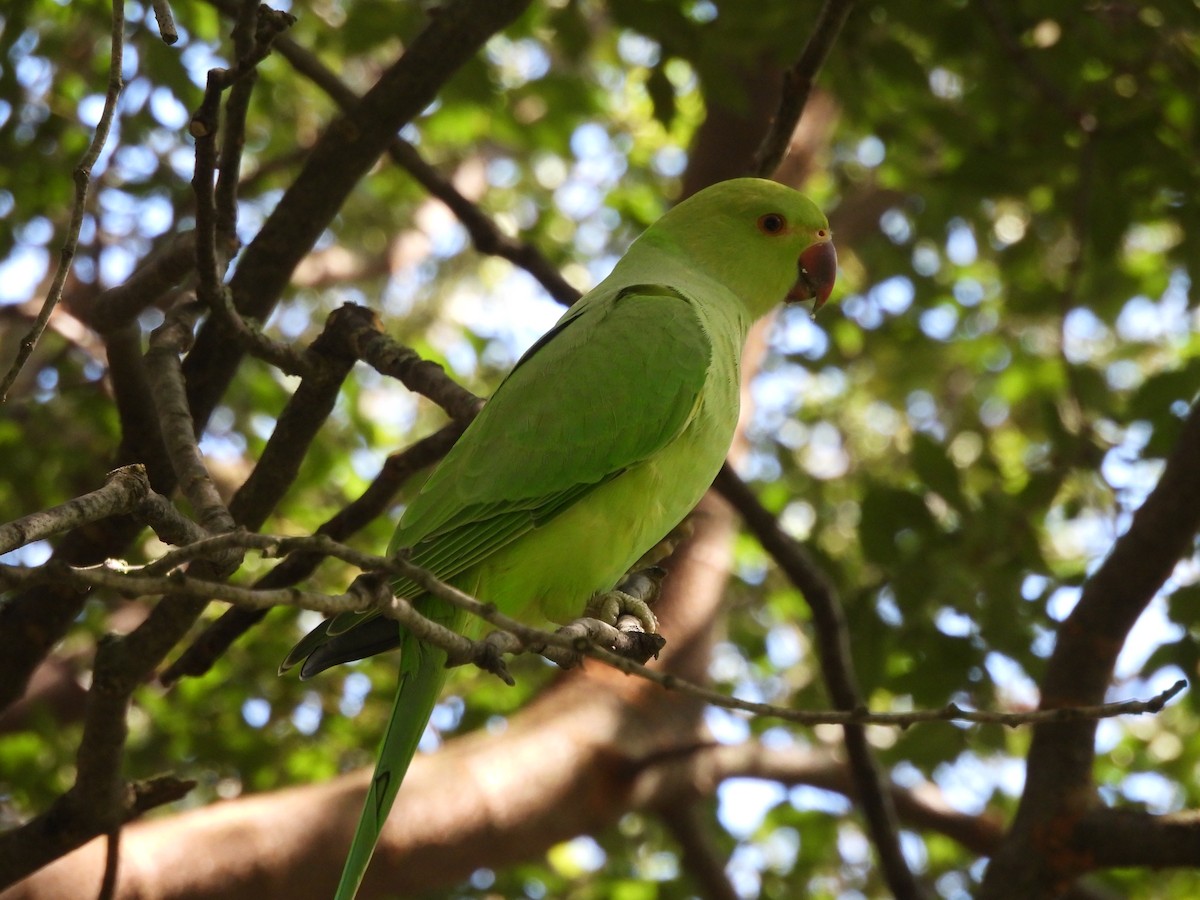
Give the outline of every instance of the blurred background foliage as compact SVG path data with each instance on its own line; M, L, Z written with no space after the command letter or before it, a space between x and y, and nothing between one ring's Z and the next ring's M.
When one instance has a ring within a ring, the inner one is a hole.
M1036 702L1036 679L1080 588L1153 484L1200 382L1200 341L1194 285L1200 238L1200 6L1193 0L1079 3L1074 0L863 2L856 6L818 82L832 122L805 190L831 214L843 265L836 301L814 322L802 308L781 311L771 331L771 351L753 385L752 448L741 467L767 504L833 575L848 610L858 675L872 707L899 709L957 703L1020 708ZM548 0L489 43L402 135L506 230L536 245L581 290L601 279L628 241L677 197L707 109L751 105L733 72L787 66L803 44L819 5L808 0ZM126 83L112 137L101 159L65 305L0 417L0 520L43 508L96 487L119 435L101 344L71 315L191 223L189 118L209 67L226 62L228 20L206 3L175 3L181 39L173 48L158 42L147 4L127 2ZM390 332L484 395L561 310L528 273L473 251L466 231L402 169L383 161L352 195L267 325L274 336L307 343L333 308L350 301L379 310ZM306 684L275 676L276 661L316 617L278 611L223 658L211 676L141 693L131 722L130 773L182 768L202 779L189 804L323 778L369 761L390 699L393 662L385 657ZM0 357L6 366L44 295L70 213L71 175L103 107L109 7L94 0L12 1L0 13ZM734 883L745 896L879 896L867 842L843 799L812 789L737 781L712 799ZM739 539L724 636L710 664L713 681L738 695L806 708L827 706L801 600L751 538ZM307 534L366 487L388 453L441 425L441 412L360 365L268 531ZM654 819L630 814L614 832L578 839L513 872L480 872L451 896L677 898L691 895L676 848ZM901 784L932 778L960 810L1011 812L1021 789L1026 733L943 725L872 733L883 762ZM1163 812L1200 806L1198 696L1194 690L1158 717L1102 723L1098 775L1108 800ZM249 115L240 235L251 238L336 107L276 53L262 64ZM425 22L424 5L377 0L298 1L292 38L362 92ZM1198 672L1200 560L1183 561L1126 645L1112 696L1147 694ZM236 486L252 466L294 381L250 360L210 422L202 445L225 485ZM0 819L16 822L70 784L74 731L46 720L41 729L0 736ZM426 745L472 727L498 728L550 671L524 661L516 690L465 672L438 711ZM949 839L905 832L904 851L942 897L967 897L982 865ZM709 722L718 739L836 745L838 729L803 731L714 711ZM1196 871L1104 875L1130 897L1191 897L1200 892ZM85 675L93 640L112 625L113 608L94 600L61 653ZM394 514L355 538L366 549L385 547ZM316 585L341 591L350 573L327 564ZM139 320L147 334L162 318L152 309ZM19 558L39 562L48 549L35 544Z

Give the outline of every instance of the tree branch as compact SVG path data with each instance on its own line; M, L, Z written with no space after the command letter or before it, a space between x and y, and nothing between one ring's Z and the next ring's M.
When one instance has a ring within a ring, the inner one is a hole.
M305 373L305 356L288 345L272 340L243 320L235 308L229 289L223 282L225 270L238 245L236 230L236 194L246 113L258 63L269 54L273 40L296 21L294 15L276 12L253 1L240 3L234 38L238 61L232 69L214 68L208 72L204 97L188 127L195 140L195 161L192 185L196 200L196 262L198 296L243 347L289 374ZM231 89L226 106L226 132L220 155L219 176L217 140L220 100L225 91ZM257 28L252 28L257 10Z
M1157 815L1134 809L1097 808L1084 815L1075 829L1073 843L1089 868L1138 868L1195 867L1200 855L1200 811L1194 810L1176 813Z
M450 209L467 231L477 252L505 258L530 273L557 300L564 305L570 305L579 298L580 292L564 279L558 269L533 245L505 234L478 206L462 195L452 183L424 160L412 144L395 135L387 145L387 154L430 193ZM276 49L294 68L327 94L342 110L350 110L360 101L360 97L308 49L287 37L276 42ZM228 15L234 11L234 0L207 0Z
M1131 628L1183 556L1192 550L1200 519L1200 405L1193 405L1160 479L1100 568L1086 581L1078 603L1059 629L1058 641L1041 684L1043 709L1100 702L1111 682L1117 658ZM1037 727L1028 757L1026 785L1011 833L986 874L981 897L990 898L1013 896L1013 890L1027 898L1047 897L1085 867L1085 860L1065 851L1078 821L1096 802L1092 773L1094 761L1095 722L1083 721ZM1048 843L1045 835L1060 836Z
M103 587L126 596L172 595L200 601L213 599L255 609L289 605L329 615L378 609L449 653L455 664L474 663L492 672L496 646L506 653L535 652L559 660L556 650L589 656L625 673L716 706L800 724L879 725L907 728L920 723L956 721L1009 727L1052 722L1068 722L1158 712L1187 685L1182 680L1152 699L1016 712L968 710L951 703L942 708L901 712L870 712L864 707L831 711L808 711L730 697L664 671L645 666L595 643L593 635L609 632L569 627L552 632L527 625L441 581L402 557L377 557L324 537L280 537L239 530L207 537L140 568L114 562L102 567L72 568L54 559L41 566L0 566L0 586L23 587L46 581L66 582L85 587ZM183 574L179 567L197 560L220 559L230 551L258 550L268 557L304 551L337 558L365 572L345 594L333 595L294 589L244 588L213 579ZM392 596L373 575L413 580L426 591L514 636L515 642L470 641L423 618L407 601Z
M778 109L769 131L755 155L753 170L759 177L771 177L783 159L811 92L813 84L854 4L853 0L825 0L805 47L793 67L785 73Z
M187 275L195 270L196 250L196 235L194 229L174 235L162 246L149 255L125 281L98 294L80 313L84 323L103 334L116 330L134 320L142 311L159 301L166 292L180 283Z
M465 423L471 421L482 407L484 401L450 378L439 364L422 358L416 351L400 344L387 335L378 319L363 319L360 326L347 337L355 355L382 374L395 378L411 391L426 397L443 409L451 418Z
M162 40L169 45L175 44L178 40L178 34L171 9L168 0L150 0Z
M235 525L209 473L197 443L196 434L198 427L189 410L178 356L191 345L193 326L200 311L196 303L186 303L170 311L163 323L152 333L146 357L148 369L154 382L153 398L158 414L163 438L179 484L196 513L200 525L211 534L232 531Z
M840 709L849 711L844 730L848 755L857 780L859 801L892 891L899 898L922 898L926 893L912 875L900 850L896 813L885 787L886 780L866 737L865 730L855 716L862 704L850 652L848 630L840 603L828 578L809 561L802 548L779 528L775 519L761 504L746 484L726 465L718 475L714 486L737 509L752 532L803 595L812 612L823 675L833 703Z
M296 264L311 248L354 187L386 149L394 134L432 101L441 85L493 35L516 19L531 0L451 0L437 8L437 15L353 108L331 123L313 148L300 172L243 254L230 283L235 308L244 316L264 321L285 288ZM218 318L207 320L185 365L191 409L199 426L204 423L224 392L240 360L243 348L229 340L228 327Z
M341 542L381 514L389 506L400 487L414 474L441 458L461 433L464 423L454 422L402 451L390 456L377 476L362 495L318 528L316 534ZM206 628L187 650L160 675L160 681L168 685L182 677L203 675L240 635L262 619L268 610L254 610L233 606ZM254 587L261 589L279 588L294 585L310 575L325 558L325 554L309 550L298 550L291 553L277 566L259 580Z
M279 415L271 435L251 473L232 498L229 507L231 517L238 526L252 530L260 529L296 478L303 461L317 434L333 409L343 384L356 362L352 338L366 323L378 327L378 319L362 306L346 305L330 314L321 333L303 353L305 374Z
M104 487L44 511L32 514L0 526L0 555L31 543L85 524L114 515L132 512L150 492L149 482L143 466L127 466L109 473Z
M122 0L113 0L112 7L110 41L110 60L108 82L103 109L91 142L73 173L75 188L74 200L66 238L59 254L59 263L45 300L33 326L20 343L17 355L0 384L0 404L6 401L9 391L32 354L55 308L61 299L64 287L72 266L84 217L90 185L92 168L99 157L107 140L115 114L115 107L123 86L122 72L124 37L124 8Z

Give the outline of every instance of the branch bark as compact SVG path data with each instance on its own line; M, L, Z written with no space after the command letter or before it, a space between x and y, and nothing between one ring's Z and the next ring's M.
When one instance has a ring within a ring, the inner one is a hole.
M317 142L300 172L244 253L229 285L237 311L243 316L263 321L277 302L297 264L311 248L356 185L385 150L395 133L433 100L442 84L493 35L517 19L531 0L453 0L439 7L437 14L357 105L331 123ZM185 366L191 408L198 425L203 425L229 384L243 351L230 337L227 326L215 317L205 322Z
M150 492L150 485L143 466L129 466L110 472L104 486L90 493L46 510L0 525L0 555L31 543L88 523L111 516L131 512Z
M123 86L122 72L124 43L124 7L121 0L113 0L111 17L109 74L103 109L91 142L73 172L75 187L74 200L67 234L59 254L59 263L45 300L33 326L22 340L16 357L0 382L0 404L5 401L9 392L34 350L62 296L64 287L71 270L87 204L92 169L99 157L107 140L116 111L117 102Z
M1057 643L1041 685L1043 709L1100 701L1109 687L1117 659L1131 628L1184 555L1192 551L1200 519L1200 406L1194 404L1159 481L1099 569L1086 582L1079 602L1060 628ZM1011 832L987 872L981 894L983 898L1020 896L1032 899L1054 897L1079 874L1095 863L1091 856L1071 851L1077 829L1099 804L1093 780L1095 722L1046 724L1036 728L1028 758L1026 785Z

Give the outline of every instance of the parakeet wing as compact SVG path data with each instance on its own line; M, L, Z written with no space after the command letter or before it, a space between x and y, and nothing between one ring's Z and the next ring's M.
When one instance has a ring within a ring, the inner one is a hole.
M564 510L631 465L652 456L684 428L695 407L710 366L711 344L691 297L658 283L628 286L606 302L581 304L529 349L411 503L398 526L390 549L411 548L413 562L447 581ZM392 624L375 628L378 612L340 614L308 634L281 663L281 672L307 658L305 678L333 664L394 647L399 635ZM422 591L412 582L399 581L392 588L399 596L414 597Z
M710 365L711 346L693 300L674 288L653 284L625 287L609 302L588 305L563 320L528 351L415 498L397 528L392 547L411 547L414 561L446 580L574 503L625 468L653 455L681 431L694 410Z

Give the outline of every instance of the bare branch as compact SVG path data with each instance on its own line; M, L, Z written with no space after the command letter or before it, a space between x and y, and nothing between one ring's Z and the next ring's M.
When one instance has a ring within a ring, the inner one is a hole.
M245 140L245 123L251 95L257 79L257 66L271 51L274 41L295 23L295 17L272 9L256 0L240 0L232 38L237 64L231 76L230 92L225 104L224 125L213 208L216 232L220 245L237 247L237 203L242 156Z
M128 596L168 594L200 600L215 599L255 609L281 605L309 609L329 615L378 609L451 654L454 665L472 663L488 669L498 650L505 653L533 652L561 659L556 650L588 656L629 674L716 706L809 726L818 724L910 726L932 722L963 722L1011 727L1042 723L1079 721L1158 712L1187 686L1182 680L1152 699L1018 712L969 710L952 703L942 708L899 712L870 712L864 707L833 711L808 711L734 698L639 663L596 643L616 639L613 633L586 621L551 632L524 624L443 582L399 556L389 558L372 555L324 537L282 537L239 530L203 539L142 568L114 565L77 569L53 560L39 567L0 566L0 585L17 588L53 579L86 587L103 587ZM367 573L340 596L300 590L244 588L218 581L184 574L176 568L161 575L168 565L177 567L194 560L218 557L232 549L255 549L267 556L308 551L340 559ZM430 593L486 621L512 636L512 641L490 637L476 643L425 619L406 601L392 596L375 576L410 579Z
M1116 541L1109 556L1084 585L1080 600L1062 625L1041 686L1044 709L1099 703L1111 683L1116 661L1132 627L1169 576L1179 560L1193 548L1200 520L1200 403L1193 406L1157 485L1134 515L1128 530ZM1069 841L1081 808L1094 805L1095 721L1076 721L1039 727L1035 731L1028 758L1026 787L1009 837L985 877L981 897L1008 897L1015 891L1030 898L1050 896L1056 885L1070 880L1085 863L1075 855L1054 852L1041 836L1052 832Z
M356 361L353 337L365 327L380 327L376 315L363 307L347 304L330 314L322 331L307 349L292 352L305 357L305 375L279 415L271 435L252 472L233 497L229 507L233 521L239 526L253 530L260 528L296 479L302 463L319 431L333 409L342 386Z
M761 177L770 177L778 167L783 158L806 104L814 82L853 6L853 0L825 0L808 40L796 63L785 74L778 110L770 130L755 155L754 172Z
M230 290L222 281L228 261L237 250L236 217L237 176L244 139L245 116L255 76L255 66L269 54L273 40L295 21L295 17L252 3L241 3L234 35L239 59L233 69L215 68L208 72L204 97L188 127L195 140L195 163L192 184L196 200L196 263L198 278L197 295L246 350L293 375L307 372L305 355L284 343L271 340L261 330L244 321L234 306ZM219 177L217 139L220 98L224 92L233 87L226 108L226 136L220 152ZM258 12L258 29L251 35L255 8Z
M170 312L162 325L152 333L146 357L147 364L155 383L153 397L159 416L164 441L178 480L202 527L211 534L233 530L234 523L208 471L198 447L195 432L196 427L188 407L178 355L191 345L193 327L199 312L198 304L190 303L180 305Z
M430 103L443 83L494 34L518 18L531 0L451 0L438 6L427 27L410 42L401 56L355 106L329 125L312 149L298 175L243 254L229 284L236 308L243 317L264 320L276 304L294 269L338 211L351 190L376 162L398 130ZM242 355L241 346L230 341L228 326L216 317L206 322L185 365L192 411L198 423L205 423L233 375Z
M0 583L9 588L20 588L53 581L88 588L101 587L128 597L164 595L169 594L203 601L218 600L253 608L288 606L309 609L329 615L345 612L361 612L372 608L376 603L375 598L367 593L353 589L344 594L336 595L294 589L262 590L238 587L224 582L189 576L178 571L162 577L107 567L73 568L55 560L38 567L27 567L0 565ZM232 544L242 549L246 542L238 532L220 536L233 539ZM203 553L209 552L210 548L205 547Z
M171 9L168 0L150 0L162 40L168 45L174 45L178 40L178 34Z
M752 778L773 781L785 786L805 785L837 793L852 799L856 798L855 777L845 761L830 751L792 746L767 746L757 739L735 744L702 743L685 753L672 749L659 765L645 767L634 788L634 805L659 809L713 796L722 782L734 778ZM953 808L934 784L926 782L905 788L889 782L888 787L901 818L911 827L931 830L946 835L977 854L988 855L1003 838L1003 821L999 815L969 815Z
M396 342L385 333L380 322L376 319L354 331L349 338L356 355L381 373L397 379L413 392L423 395L438 405L453 419L469 422L483 406L484 401L447 376L441 365L423 358L413 350Z
M85 323L103 334L119 328L133 320L145 309L159 301L169 290L177 285L194 269L196 254L194 229L172 236L166 244L151 253L125 281L101 293L79 313Z
M461 433L465 423L453 422L439 431L417 442L410 447L389 457L379 474L362 495L319 527L316 534L336 540L346 539L381 514L391 503L397 491L414 473L430 465L445 453ZM187 650L159 676L163 684L170 684L184 676L203 675L240 635L262 619L268 610L252 610L234 606L206 628ZM325 554L307 550L299 550L291 553L277 566L256 583L255 588L278 588L295 584L309 576L325 558Z
M112 827L102 827L99 811L85 808L78 793L72 790L58 797L45 811L17 828L0 834L0 891L50 862L81 846L98 835L112 831ZM158 807L181 799L195 786L196 782L169 776L159 776L148 780L131 784L118 795L118 803L105 818L113 820L114 826L123 825Z
M112 6L109 74L104 106L91 142L83 157L74 170L75 194L67 235L59 255L59 263L46 298L33 326L21 341L17 356L0 384L0 404L6 400L9 391L32 354L55 308L59 302L74 259L89 193L92 168L99 157L107 140L115 113L116 104L123 86L122 72L124 32L124 9L122 0L113 0Z
M863 706L852 662L848 629L840 602L830 581L808 558L801 547L780 529L774 517L764 508L750 489L726 465L718 475L714 486L740 513L750 529L803 595L812 612L823 676L834 704L842 710L857 711ZM893 893L902 898L920 898L926 893L913 876L900 850L896 813L885 787L886 780L867 739L865 731L850 711L844 732L848 755L857 779L859 801Z
M149 526L160 540L167 544L178 546L199 542L207 537L207 532L180 512L170 500L160 494L152 492L145 497L132 512L135 518Z
M425 161L410 143L397 136L388 143L387 152L395 162L410 173L430 194L444 203L455 215L467 231L477 251L506 259L524 269L540 282L550 295L564 305L570 305L579 298L580 292L564 279L558 269L533 245L507 235L474 203L460 193L451 182ZM352 109L361 98L309 50L289 38L282 38L276 42L276 50L299 72L324 91L344 110ZM208 0L227 14L234 9L234 0Z
M1084 815L1075 831L1072 842L1076 850L1087 857L1094 868L1152 867L1194 867L1200 856L1200 811L1194 810L1160 815L1156 815L1136 809L1097 808Z
M112 515L132 512L151 491L144 467L135 465L115 470L109 474L103 487L59 505L0 526L0 556L27 544Z

